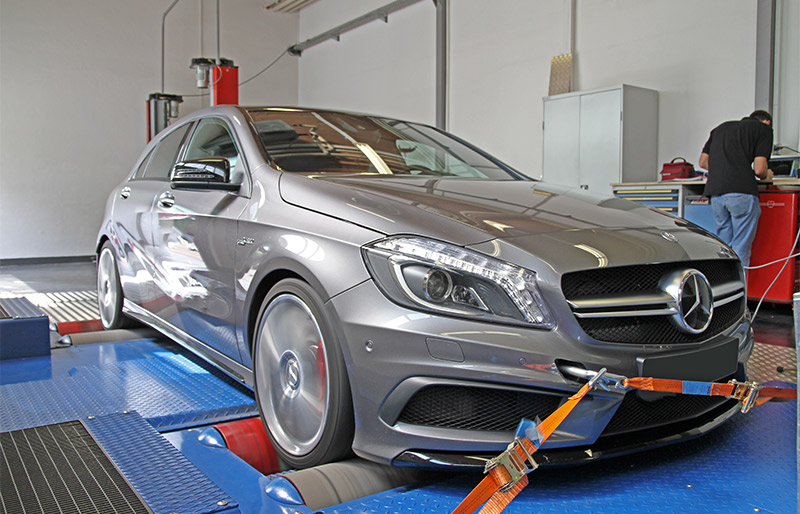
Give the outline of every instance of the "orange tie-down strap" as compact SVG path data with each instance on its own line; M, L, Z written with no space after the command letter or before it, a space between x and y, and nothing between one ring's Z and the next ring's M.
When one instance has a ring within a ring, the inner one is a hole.
M788 400L797 398L797 390L792 388L768 386L763 386L756 382L740 382L733 380L727 383L698 382L694 381L643 377L636 377L622 380L621 384L623 388L628 387L649 391L712 396L724 396L736 399L742 402L742 412L748 412L752 406L765 403L773 399Z
M566 402L536 427L535 443L528 437L517 437L502 454L488 462L486 467L487 475L454 510L452 514L471 514L483 505L478 514L499 514L528 483L527 474L538 466L531 456L557 428L580 401L598 381L604 389L608 380L602 378L605 372L604 368ZM728 383L714 383L644 377L623 378L619 383L621 390L631 388L658 392L699 395L726 396L742 401L742 411L746 412L754 405L760 405L773 399L788 400L797 398L797 390L791 388L763 386L755 382L738 382L733 380ZM525 423L533 423L523 419L521 426Z
M546 439L551 435L593 386L591 380L555 411L535 427L536 433L533 438L539 440L535 443L528 437L517 437L507 450L487 463L487 475L479 484L454 510L452 514L471 514L485 503L479 514L489 514L500 513L528 483L527 474L538 466L531 456Z

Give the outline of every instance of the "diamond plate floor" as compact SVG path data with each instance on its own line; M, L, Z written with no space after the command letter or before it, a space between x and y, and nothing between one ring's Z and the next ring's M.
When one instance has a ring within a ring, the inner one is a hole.
M793 384L797 384L797 354L795 348L791 348L767 344L763 344L756 342L753 352L748 363L749 379L759 382L767 382L773 380L777 380Z
M136 413L122 414L118 413L84 420L84 425L89 429L108 455L155 514L223 514L239 513L238 504L198 469Z
M8 431L117 412L135 410L159 430L170 430L257 415L257 409L251 392L214 368L205 368L203 362L171 343L144 339L135 341L87 345L58 349L50 356L0 362L0 431Z

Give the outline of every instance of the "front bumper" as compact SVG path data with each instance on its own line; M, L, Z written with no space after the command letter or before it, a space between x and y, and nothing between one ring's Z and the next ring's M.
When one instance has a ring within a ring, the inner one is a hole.
M384 462L439 465L483 466L482 457L495 455L505 449L520 418L545 417L581 385L558 371L558 363L576 364L591 369L607 368L610 372L627 376L640 375L639 357L675 353L675 348L653 348L640 345L599 343L586 337L571 337L576 331L562 329L575 320L558 320L561 327L551 332L438 317L405 309L388 301L369 280L333 298L329 303L336 317L351 384L357 428L353 448L361 457ZM737 412L723 400L699 405L691 398L668 412L683 413L645 419L636 430L616 427L614 436L604 436L621 406L648 401L637 397L629 400L623 392L595 390L586 397L544 445L541 454L559 462L593 459L707 433ZM725 334L725 340L736 339L740 363L745 362L752 348L752 335L748 323L743 323ZM685 345L678 350L683 353L705 345ZM476 458L464 461L465 454Z

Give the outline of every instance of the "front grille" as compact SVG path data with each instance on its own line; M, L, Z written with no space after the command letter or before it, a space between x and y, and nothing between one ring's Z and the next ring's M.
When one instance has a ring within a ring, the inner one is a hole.
M604 431L603 436L613 435L656 427L669 423L675 423L699 417L726 402L726 398L707 396L683 395L668 396L651 401L643 400L635 390L627 394L619 408Z
M543 394L487 388L452 386L429 386L418 391L405 406L398 420L409 424L468 430L501 431L514 431L522 418L534 419L538 416L543 419L557 409L563 397Z
M562 287L564 294L568 299L584 296L634 292L656 289L662 277L669 272L680 269L691 268L696 269L704 274L713 287L713 285L741 279L737 260L721 260L714 260L678 262L591 269L565 274L562 278Z
M594 317L576 317L577 322L588 335L598 341L618 343L649 344L677 344L703 341L722 333L743 316L746 305L741 268L738 260L715 260L679 262L593 269L565 274L561 282L563 293L568 301L576 303L588 298L616 298L635 297L644 293L659 293L659 283L665 275L680 270L692 268L704 274L713 288L732 284L741 286L740 298L715 307L710 326L700 334L690 334L679 330L667 315L641 315ZM645 310L651 306L642 306Z
M3 457L0 461L0 514L10 514L38 512L49 513L53 512L82 514L103 513L147 514L151 512L84 427L78 420L63 423L0 433L0 447Z
M678 330L667 316L637 316L613 318L593 318L579 319L580 326L589 336L599 341L621 343L644 344L677 344L703 341L723 332L742 316L744 302L733 302L715 309L710 326L700 334L690 334Z

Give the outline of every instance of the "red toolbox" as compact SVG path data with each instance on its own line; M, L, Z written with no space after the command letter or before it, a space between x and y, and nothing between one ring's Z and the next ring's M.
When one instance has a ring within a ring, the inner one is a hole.
M798 191L761 191L759 197L761 210L756 236L752 246L750 266L757 266L781 259L797 252L794 243L797 235L798 225ZM791 303L795 292L800 284L800 277L798 271L798 258L791 258L765 297L765 301ZM747 290L749 299L761 299L785 263L781 261L765 267L748 271Z

